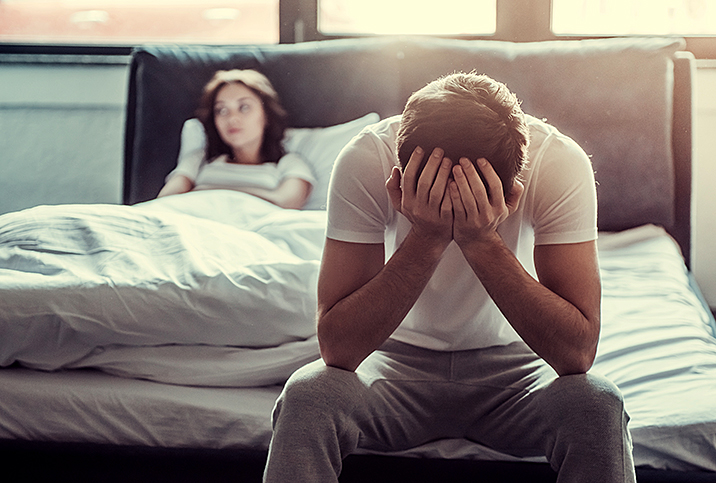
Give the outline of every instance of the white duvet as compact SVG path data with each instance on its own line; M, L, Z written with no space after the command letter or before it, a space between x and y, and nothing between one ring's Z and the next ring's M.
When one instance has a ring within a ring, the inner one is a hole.
M218 386L252 386L281 383L297 368L319 356L315 334L316 280L325 231L325 212L285 210L241 192L217 190L172 196L132 206L110 205L75 205L43 206L0 216L0 367L18 362L25 366L45 370L65 368L94 367L116 374L173 383Z

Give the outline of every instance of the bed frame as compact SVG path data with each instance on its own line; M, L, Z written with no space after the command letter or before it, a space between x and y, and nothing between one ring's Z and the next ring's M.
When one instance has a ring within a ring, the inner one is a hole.
M194 483L199 481L209 483L257 483L261 481L267 451L187 449L104 445L81 443L51 443L8 441L0 440L0 452L7 463L6 469L22 476L16 481L31 482L52 481L74 483L84 482L125 483L129 481L140 483ZM497 483L514 482L537 483L556 483L556 475L546 463L433 459L421 459L405 457L362 455L350 455L344 462L344 468L339 481L343 483L398 483L402 482L419 483L449 482L454 483ZM708 472L663 470L636 467L637 483L716 483L716 474Z
M345 122L373 111L384 117L400 113L409 94L439 76L458 70L484 72L505 83L522 99L525 112L547 120L581 144L592 159L598 184L600 231L617 231L649 223L662 226L677 240L688 266L691 250L691 185L694 61L679 38L640 38L515 44L506 42L449 40L432 38L390 37L261 46L149 46L135 49L130 70L125 139L124 203L131 204L154 198L177 160L182 123L192 116L201 88L216 69L257 68L271 79L288 111L291 127L323 127ZM266 450L250 451L158 448L67 443L0 441L0 452L31 481L64 475L68 481L260 481ZM351 455L346 461L341 482L506 481L554 482L557 477L546 464L403 458L383 456ZM637 468L639 482L716 481L714 473L669 471Z

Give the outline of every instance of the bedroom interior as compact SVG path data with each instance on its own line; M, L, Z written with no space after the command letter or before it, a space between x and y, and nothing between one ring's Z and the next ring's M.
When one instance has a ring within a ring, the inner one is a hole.
M104 55L67 46L64 53L42 52L38 45L0 45L0 80L11 87L0 95L0 125L8 135L0 143L4 173L0 205L0 363L0 439L0 455L28 481L259 481L270 433L270 410L283 382L293 370L318 356L312 329L316 272L322 245L326 188L332 164L341 147L365 126L400 112L407 96L433 78L452 71L478 69L506 82L522 100L524 111L550 121L578 141L592 158L598 183L601 269L604 287L603 332L595 368L620 386L630 411L638 482L716 481L716 287L712 246L714 194L709 188L716 151L709 129L716 128L715 64L708 58L706 37L618 35L603 38L547 37L521 18L498 21L498 35L467 38L385 35L342 38L320 34L314 17L317 1L280 1L280 42L242 45L146 44ZM198 192L152 201L183 148L181 134L202 85L217 68L256 68L270 77L290 115L286 148L307 158L320 182L305 211L283 210L239 192ZM357 454L348 459L341 481L486 481L556 481L544 459L519 459L464 440L441 440L400 454ZM212 313L242 314L217 323ZM515 2L497 1L497 14Z

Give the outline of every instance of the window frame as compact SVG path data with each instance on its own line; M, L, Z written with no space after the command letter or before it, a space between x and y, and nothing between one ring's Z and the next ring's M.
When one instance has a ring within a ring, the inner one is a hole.
M540 40L549 40L544 36L547 34L556 39L551 33L550 26L551 0L496 0L497 13L496 24L496 32L491 35L469 35L441 36L449 38L497 40L523 41ZM326 35L318 30L318 0L280 0L279 10L280 26L280 43L288 43L324 40L351 37L359 37L354 35Z
M607 38L611 36L581 36L555 35L551 28L552 0L496 0L497 13L495 34L491 35L472 36L468 35L444 37L478 40L495 40L519 42L565 40L577 40L597 38ZM280 28L280 43L323 40L348 37L325 35L318 30L318 0L281 0L279 8ZM686 50L691 51L698 58L707 58L716 59L716 35L712 36L682 36L686 41Z
M519 42L561 40L575 40L591 38L603 38L607 36L565 36L553 34L551 28L551 18L552 0L496 0L497 13L495 34L489 35L481 35L443 36L451 38L512 41ZM318 29L318 0L279 0L279 43L293 43L360 36L348 35L336 36L323 34ZM116 55L125 56L130 54L135 45L94 45L8 43L0 42L0 54L36 54L43 55L112 56ZM716 36L683 36L686 40L686 50L690 51L698 58L716 59Z

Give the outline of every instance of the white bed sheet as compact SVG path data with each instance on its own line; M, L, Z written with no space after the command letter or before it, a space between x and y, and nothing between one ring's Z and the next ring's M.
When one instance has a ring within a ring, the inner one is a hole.
M611 378L623 391L630 416L636 465L662 469L716 471L716 346L710 316L697 296L689 289L689 279L675 244L660 228L648 226L618 234L603 234L600 240L600 259L604 290L602 339L594 369ZM102 443L179 447L238 448L266 449L270 436L270 413L280 386L256 388L205 388L174 385L119 377L91 370L48 373L20 368L0 369L0 437L52 441L86 441ZM518 460L464 440L444 440L396 455L499 460Z
M690 280L675 243L662 229L654 226L645 226L618 234L603 237L600 243L600 263L603 282L602 335L594 368L613 380L622 391L631 420L630 427L634 442L634 456L638 464L664 469L684 470L703 469L716 471L716 346L713 317L690 286Z

